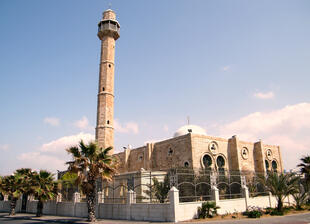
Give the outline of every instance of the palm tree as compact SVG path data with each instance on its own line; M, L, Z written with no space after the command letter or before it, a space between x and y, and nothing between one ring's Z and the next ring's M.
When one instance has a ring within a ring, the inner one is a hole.
M161 182L155 177L153 177L153 185L148 184L148 186L149 190L144 190L144 194L145 192L149 197L153 199L156 198L160 203L164 203L168 196L169 191L170 189L170 185L169 178L168 174L166 174L163 181Z
M70 191L74 191L79 190L75 188L77 187L75 183L76 183L77 175L76 173L69 172L65 172L63 176L58 180L59 185L59 189L63 195L68 201L69 199L69 193Z
M20 168L22 169L18 169L15 171L15 175L17 175L19 179L20 177L19 186L19 190L20 190L22 194L32 194L33 192L32 186L34 185L33 181L33 177L36 172L29 168Z
M296 184L298 181L298 177L293 173L287 173L285 174L281 173L279 174L275 172L270 172L266 177L262 176L260 176L259 181L265 186L266 190L276 197L277 203L277 210L280 212L284 211L283 210L283 202L286 197L291 194L295 192L296 188Z
M67 149L67 152L72 155L74 161L66 162L69 166L68 171L78 174L77 183L82 187L82 192L86 195L88 210L88 221L94 222L96 220L95 213L95 207L96 185L96 180L100 178L104 180L111 180L113 175L116 173L117 163L116 159L113 156L109 155L109 151L113 148L111 147L105 149L99 148L95 142L91 142L87 145L81 140L78 147L71 147Z
M2 178L1 183L1 191L4 195L8 195L10 200L10 216L14 216L15 214L15 210L17 201L20 196L21 196L22 192L21 193L20 188L21 178L17 175L9 175L11 176L6 176Z
M38 201L37 207L37 211L36 216L38 217L42 216L43 206L43 202L54 199L56 195L57 191L56 183L53 178L53 174L49 172L44 170L40 170L39 173L34 173L33 178L34 186L32 187L32 191L35 197Z
M217 204L213 201L208 201L203 203L202 202L202 207L199 207L198 210L198 214L199 218L211 218L215 215L217 215L217 209L221 208L215 205Z
M297 210L302 210L302 206L306 203L309 198L309 186L306 184L302 185L301 182L300 177L299 180L295 187L295 192L292 193L292 195L295 201L295 206Z
M305 179L308 184L310 183L310 156L308 155L309 156L305 156L301 158L302 163L301 163L297 166L302 168L299 170L305 175Z

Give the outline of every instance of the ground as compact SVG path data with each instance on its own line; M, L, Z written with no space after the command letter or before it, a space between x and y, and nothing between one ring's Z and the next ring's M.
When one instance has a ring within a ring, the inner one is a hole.
M232 223L243 224L285 224L310 224L310 212L305 213L284 216L255 219L230 220L205 221L196 222L200 224L203 223L226 224ZM85 220L86 219L69 217L51 216L44 216L40 218L35 217L35 215L31 214L18 214L14 217L9 217L7 213L0 213L0 224L19 224L30 223L34 224L45 223L75 223L79 224L86 223ZM142 222L122 220L100 220L96 223L100 224L103 223L125 224L123 223L138 223L142 224L153 223L157 222ZM186 223L185 221L180 223ZM195 223L194 221L190 223Z

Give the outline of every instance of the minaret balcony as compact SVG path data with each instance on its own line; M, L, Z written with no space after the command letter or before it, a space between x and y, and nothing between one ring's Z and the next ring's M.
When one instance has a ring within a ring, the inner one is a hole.
M98 36L101 40L105 35L111 35L116 41L120 36L120 27L119 23L115 20L103 20L99 22L98 27Z

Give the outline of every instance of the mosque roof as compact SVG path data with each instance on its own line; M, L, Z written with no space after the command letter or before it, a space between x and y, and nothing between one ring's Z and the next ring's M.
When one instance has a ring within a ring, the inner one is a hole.
M174 133L174 137L176 137L188 134L189 133L204 135L206 135L206 131L202 127L195 125L186 125L181 127Z

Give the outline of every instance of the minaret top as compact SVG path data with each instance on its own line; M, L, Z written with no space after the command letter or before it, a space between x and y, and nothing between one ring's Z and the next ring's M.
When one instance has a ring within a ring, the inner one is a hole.
M98 36L100 40L102 40L104 36L109 35L107 36L111 36L116 40L119 38L120 34L119 35L120 30L120 26L117 20L116 19L116 15L114 11L110 9L109 9L105 11L104 10L102 20L99 22L98 27Z
M103 20L116 20L116 16L115 12L111 9L107 9L107 10L103 12Z

